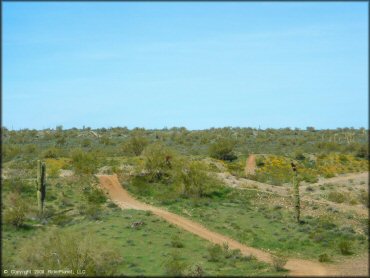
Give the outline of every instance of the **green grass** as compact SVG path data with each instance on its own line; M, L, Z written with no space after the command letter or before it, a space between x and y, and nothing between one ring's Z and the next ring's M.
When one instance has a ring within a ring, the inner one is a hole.
M115 246L119 247L123 259L123 263L119 267L117 274L124 275L165 275L164 265L170 253L179 248L171 246L171 237L177 234L183 245L180 251L182 262L186 264L187 268L197 264L201 265L206 275L265 275L272 275L277 274L270 265L254 260L246 260L229 258L225 259L220 262L209 262L207 258L207 249L211 243L192 234L186 232L154 216L143 211L127 210L122 211L117 209L106 215L102 221L93 221L83 220L78 223L60 228L60 229L83 233L86 232L94 235L101 241L108 241ZM47 231L48 227L42 228L34 228L30 230L17 230L8 227L4 227L3 232L3 257L8 257L3 263L3 267L10 267L12 259L17 258L17 253L24 243L32 239L33 235L41 230ZM137 229L131 228L131 224L136 221L143 221L144 225Z

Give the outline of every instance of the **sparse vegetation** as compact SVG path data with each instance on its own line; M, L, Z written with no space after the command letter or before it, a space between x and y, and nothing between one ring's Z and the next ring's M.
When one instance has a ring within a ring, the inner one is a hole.
M200 223L204 226L253 247L279 253L279 259L289 256L325 262L340 261L343 255L359 254L367 250L368 220L353 212L340 210L340 206L350 206L354 209L362 209L358 204L369 205L366 184L355 179L346 185L334 182L317 185L306 185L325 177L368 170L368 157L361 154L367 139L355 129L354 143L340 142L327 144L320 139L335 132L340 134L344 131L263 130L225 128L197 131L173 128L153 131L140 129L130 130L124 128L71 130L59 128L55 130L34 131L30 130L13 131L3 130L3 174L2 184L3 194L3 254L7 257L2 266L10 269L27 262L32 267L38 267L45 250L31 244L37 237L47 246L54 240L61 242L59 251L77 259L81 250L93 255L86 257L86 267L94 273L107 274L101 270L106 267L110 273L121 275L162 275L166 274L194 276L211 275L284 275L284 260L268 265L224 246L212 245L205 241L164 222L152 213L128 210L122 211L99 189L94 173L117 173L124 187L141 200L162 207ZM299 172L297 181L307 188L301 195L320 201L308 204L302 196L301 225L293 225L294 208L289 201L274 193L273 188L289 193L285 188L291 188L291 159L296 161ZM256 173L247 177L273 186L268 187L252 185L241 190L225 186L218 176L230 172L231 185L235 178L245 179L245 163L249 153L256 154ZM46 163L47 191L42 218L38 218L35 180L38 158ZM87 231L92 235L93 245L88 249L84 237ZM79 241L80 252L61 240ZM110 242L116 251L106 254L105 242ZM49 266L58 261L54 255L44 260ZM34 247L37 257L31 259L28 253ZM52 227L56 229L59 237L51 237ZM299 143L299 148L292 150L293 142ZM328 200L337 204L322 205ZM66 258L62 264L69 265L70 261Z
M276 271L283 271L285 270L284 267L287 262L287 257L282 254L274 254L272 257L273 261L273 265Z

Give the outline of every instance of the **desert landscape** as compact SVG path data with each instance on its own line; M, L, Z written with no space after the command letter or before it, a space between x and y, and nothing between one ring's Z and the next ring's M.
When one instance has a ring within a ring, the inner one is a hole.
M51 269L56 268L91 271L94 275L116 274L121 275L180 275L197 276L218 275L327 276L368 275L368 155L366 130L261 130L229 128L195 131L178 128L163 130L125 129L125 128L70 130L59 128L41 131L33 130L11 131L3 129L3 166L2 170L3 198L3 269ZM45 164L45 201L41 212L37 198L37 160ZM291 161L296 165L300 200L300 219L297 223ZM351 143L344 140L347 133L354 134ZM263 155L259 142L264 139ZM292 152L291 145L296 146Z
M8 277L369 277L369 87L368 73L369 3L365 1L276 1L34 1L5 1L0 12L2 23L1 222L1 275Z

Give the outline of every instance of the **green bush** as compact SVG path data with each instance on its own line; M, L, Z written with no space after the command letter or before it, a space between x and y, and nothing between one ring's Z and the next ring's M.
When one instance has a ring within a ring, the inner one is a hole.
M131 180L131 187L134 191L134 192L139 194L140 195L149 195L151 187L146 180L146 178L142 176L134 176Z
M171 241L171 246L175 248L183 248L184 246L184 245L181 240L179 236L179 235L176 234L172 236Z
M133 136L135 137L131 137L123 146L123 151L129 154L136 155L134 156L139 156L143 151L146 146L148 145L148 141L145 137L139 136Z
M85 138L85 139L82 140L81 145L81 146L86 148L91 146L92 144L90 139Z
M4 222L13 226L17 228L19 228L23 226L26 218L25 215L28 207L27 207L26 203L22 200L20 195L17 193L12 193L9 198L9 206L5 208L4 212Z
M186 263L182 262L182 260L178 252L174 251L171 253L170 253L168 258L165 262L164 264L165 270L166 275L173 276L173 277L180 276L184 275L185 270L187 266Z
M203 268L200 264L196 264L189 267L188 271L187 276L192 277L203 277L205 274L205 272Z
M366 191L364 190L360 192L360 199L361 203L367 207L369 207L369 193Z
M184 188L183 192L185 196L192 197L204 197L209 191L211 187L218 183L218 181L208 175L207 169L206 165L201 162L195 161L188 162L184 162L180 170L178 170L179 174L180 181Z
M272 254L273 265L275 270L278 271L284 271L285 269L284 267L287 262L287 257L282 254L274 254L273 256Z
M345 194L344 194L340 192L335 191L331 191L328 195L328 200L334 202L339 203L343 203L346 199L346 198Z
M107 200L107 198L103 191L99 188L93 186L89 186L83 191L86 198L89 203L97 204L101 204L106 202Z
M223 258L224 252L223 248L219 245L218 244L214 244L210 246L209 246L207 250L208 252L208 261L213 262L218 262L222 260Z
M319 259L317 259L321 262L330 262L330 258L328 254L326 253L321 254L319 255Z
M76 174L93 174L96 172L97 168L97 157L91 153L87 153L82 151L83 150L77 150L73 151L72 156L72 164Z
M338 246L342 255L351 255L353 253L352 250L352 242L351 242L347 240L343 240L339 242Z
M220 139L209 147L209 155L213 158L214 158L227 161L233 161L233 160L237 159L237 157L234 153L235 143L232 141L228 139Z
M97 238L90 234L83 234L76 232L68 231L62 231L58 229L54 229L47 233L43 233L26 242L21 249L18 259L21 266L27 269L70 269L75 271L85 269L86 275L91 276L103 275L105 276L115 274L119 265L122 261L119 251L105 242L100 242Z
M144 160L144 171L147 177L150 182L161 181L168 181L172 177L171 172L172 174L172 170L176 165L176 159L177 159L176 155L173 151L159 143L156 143L149 145L145 148L143 152Z
M42 157L45 158L54 158L54 159L59 157L60 155L60 150L57 148L53 147L51 148L50 148L44 151Z

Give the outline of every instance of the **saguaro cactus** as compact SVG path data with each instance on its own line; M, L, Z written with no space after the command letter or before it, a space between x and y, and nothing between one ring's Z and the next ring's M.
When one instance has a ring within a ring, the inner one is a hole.
M294 192L295 210L295 214L297 222L300 223L300 202L299 187L298 174L296 165L292 162L291 164L293 172L292 182L293 184Z
M38 206L39 214L42 215L44 206L44 203L46 191L46 181L45 183L46 175L46 167L45 163L38 160L37 163L37 178L36 182L37 186L37 194Z

